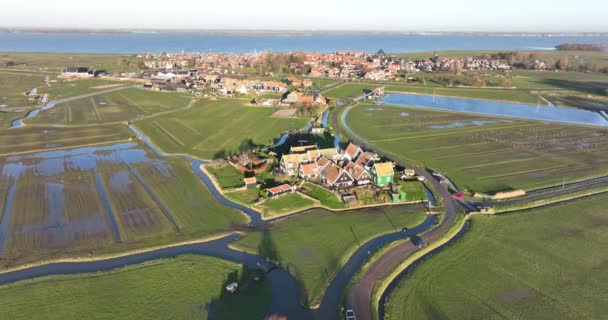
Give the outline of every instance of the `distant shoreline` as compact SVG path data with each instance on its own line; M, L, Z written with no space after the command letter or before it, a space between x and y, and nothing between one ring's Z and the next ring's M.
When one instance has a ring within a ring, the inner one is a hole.
M500 36L509 37L608 37L608 32L468 32L464 31L458 32L424 31L392 31L372 30L368 31L346 30L244 30L235 29L233 30L213 29L96 29L64 28L20 28L0 27L0 32L5 33L63 34L174 34L186 34L190 33L197 34L255 36L300 36L323 35L372 35L376 34L387 35L437 36L489 36L496 37Z

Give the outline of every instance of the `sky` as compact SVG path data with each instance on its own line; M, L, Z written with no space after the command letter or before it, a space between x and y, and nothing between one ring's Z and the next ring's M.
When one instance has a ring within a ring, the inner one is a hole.
M560 4L563 0L436 0L422 1L400 0L305 0L297 1L275 0L181 0L177 1L139 0L3 0L0 12L0 27L138 29L230 29L323 30L384 31L432 31L547 32L608 32L608 2L604 0L584 0L570 1L565 5Z

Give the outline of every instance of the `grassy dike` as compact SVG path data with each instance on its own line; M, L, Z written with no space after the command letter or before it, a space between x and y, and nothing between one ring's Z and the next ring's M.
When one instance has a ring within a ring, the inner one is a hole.
M470 216L460 213L455 222L445 234L444 236L406 258L399 266L397 266L389 276L381 282L376 285L372 293L372 297L371 301L372 305L372 310L374 310L373 316L375 320L379 319L379 304L382 296L389 287L391 283L397 279L406 269L411 267L426 258L426 255L446 244L457 236L464 228Z
M493 214L501 214L523 210L541 207L553 204L586 197L599 194L608 192L608 187L600 187L587 190L580 191L546 199L538 200L530 202L525 202L520 204L503 206L499 206L495 208Z

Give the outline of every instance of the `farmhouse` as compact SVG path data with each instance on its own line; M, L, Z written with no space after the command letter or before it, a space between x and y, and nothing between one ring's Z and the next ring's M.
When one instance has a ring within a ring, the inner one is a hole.
M290 149L290 153L293 154L303 154L308 152L309 151L313 150L317 150L317 146L315 145L307 145L303 146L292 146Z
M324 149L320 149L318 150L320 155L329 159L333 161L339 161L341 156L336 148L326 148Z
M286 154L282 156L280 163L280 171L290 176L294 176L297 174L300 163L300 159L298 155L299 154Z
M345 188L349 187L353 185L354 181L353 177L346 171L337 165L332 163L326 167L322 173L322 178L323 182L330 188Z
M355 181L357 185L367 185L371 183L373 178L370 172L360 165L354 162L349 162L344 168Z
M386 162L380 163L376 162L371 170L373 177L375 185L382 187L388 186L394 182L394 177L393 162Z
M255 177L256 176L252 177L244 178L244 181L246 188L251 189L256 187L257 185L257 181Z
M62 70L61 75L62 77L83 78L91 78L95 76L95 70L88 67L66 67Z
M268 195L270 198L287 193L293 192L295 190L288 184L284 184L279 186L268 189L267 188L268 194Z
M353 143L349 143L348 147L346 148L344 153L342 156L342 160L351 161L355 161L359 155L363 152L361 148Z
M320 171L318 166L316 162L311 162L313 163L302 164L300 165L299 170L299 177L305 179L309 179L318 178L320 175Z

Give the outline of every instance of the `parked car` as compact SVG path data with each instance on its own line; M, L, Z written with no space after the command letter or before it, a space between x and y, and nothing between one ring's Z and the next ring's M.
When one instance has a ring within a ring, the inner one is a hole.
M345 317L346 315L346 320L356 320L354 312L352 309L348 309L347 311L346 309Z

